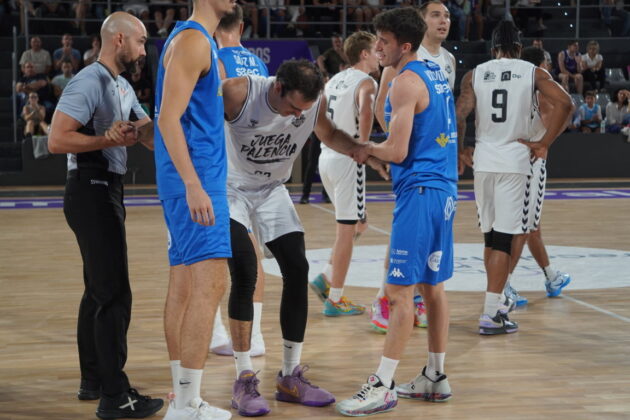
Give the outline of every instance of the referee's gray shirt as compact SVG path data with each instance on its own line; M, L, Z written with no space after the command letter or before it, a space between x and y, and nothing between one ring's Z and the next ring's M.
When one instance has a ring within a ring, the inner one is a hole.
M99 62L95 62L81 70L68 84L64 90L57 106L58 110L78 121L83 127L78 131L86 135L99 136L104 134L114 121L141 120L147 116L140 105L133 89L127 80L119 75L115 79L109 69ZM117 146L95 151L73 154L68 153L67 170L80 169L100 169L119 174L125 174L126 170L127 154L126 146Z

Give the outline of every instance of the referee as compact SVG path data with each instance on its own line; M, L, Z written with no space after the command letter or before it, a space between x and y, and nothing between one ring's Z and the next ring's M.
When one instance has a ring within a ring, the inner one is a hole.
M153 123L143 111L131 86L120 74L125 71L132 73L139 71L138 61L145 56L146 29L140 20L125 12L117 12L106 18L101 29L102 47L98 60L78 73L65 88L53 116L49 138L49 148L52 153L68 153L68 173L64 201L64 212L68 224L76 236L82 257L85 289L79 309L77 336L81 374L81 381L78 396L80 400L100 400L96 413L97 417L104 419L127 418L143 418L158 412L163 405L163 400L141 395L132 388L123 369L127 358L126 334L129 326L132 299L128 273L122 178L126 171L127 147L139 141L151 150L153 146Z

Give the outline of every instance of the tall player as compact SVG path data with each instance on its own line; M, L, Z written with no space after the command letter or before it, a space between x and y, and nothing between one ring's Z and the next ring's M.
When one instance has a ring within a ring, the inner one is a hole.
M276 379L276 400L299 403L310 406L325 406L335 401L332 394L311 384L304 377L305 368L300 364L308 311L308 263L306 259L303 229L284 183L289 178L293 163L313 129L318 137L340 152L350 154L363 147L342 130L337 129L327 116L325 99L320 95L324 85L322 74L314 64L305 60L283 62L275 77L266 78L252 76L224 80L223 85L225 112L231 138L228 148L229 167L228 188L232 252L233 256L229 263L233 286L230 297L229 313L237 375L233 388L232 406L243 416L263 415L270 411L268 403L257 391L258 380L253 370L250 358L250 333L253 314L252 300L256 278L256 253L247 231L256 225L262 241L275 257L282 273L283 285L280 308L280 319L283 341L283 357L282 368Z
M449 316L444 284L453 274L453 225L457 196L457 134L452 93L445 77L439 66L431 61L417 61L417 51L427 26L414 8L398 8L380 14L373 20L377 34L377 52L381 65L394 67L398 75L392 80L385 106L385 118L388 135L386 142L368 145L367 152L382 160L390 162L395 200L390 247L390 273L387 280L386 293L390 301L390 320L381 362L375 374L370 375L360 391L351 398L337 404L337 411L346 416L361 416L389 411L397 405L397 395L407 398L437 402L449 400L452 395L444 370L444 361L448 336ZM414 307L414 295L417 284L420 288L428 309L428 363L412 381L399 387L394 386L393 377L413 327Z
M336 229L336 236L330 259L323 272L310 282L310 286L324 302L323 314L327 316L354 315L363 314L365 306L355 304L343 295L343 289L352 254L354 237L367 227L365 200L365 170L364 165L356 163L351 157L341 154L323 144L319 162L319 170L324 187L330 196L335 209ZM369 74L378 71L378 60L375 50L375 35L360 31L352 34L344 43L344 52L348 59L351 67L337 74L326 84L325 94L328 105L327 111L330 118L336 125L362 143L368 143L374 120L374 101L377 90L377 83Z
M234 3L228 0L195 0L190 20L178 23L166 41L158 65L155 116L159 124L155 134L155 153L158 191L162 204L169 235L169 249L170 277L164 317L165 333L171 366L175 396L164 419L230 419L230 412L211 406L202 400L200 393L202 376L217 307L225 291L227 275L227 258L231 257L229 230L229 215L226 191L227 162L225 149L223 105L216 50L211 36L223 15L232 11Z
M471 147L464 148L460 139L460 159L463 163L474 168L474 187L480 227L484 235L484 262L487 274L487 287L483 312L479 320L479 334L492 335L512 333L518 331L517 323L509 320L503 292L509 272L512 241L515 235L522 234L528 230L530 190L532 170L530 156L537 159L546 159L548 148L561 131L572 108L571 98L551 77L548 72L529 63L519 59L522 46L518 29L509 21L501 21L492 33L492 52L496 58L478 66L463 77L460 97L457 102L457 116L459 137L464 138L466 126L466 117L476 108L476 146L474 150L474 167ZM536 89L553 105L546 130L537 114L535 94ZM539 137L538 142L528 142Z
M456 72L456 64L454 56L441 45L448 36L451 22L449 9L439 0L432 0L420 6L418 10L427 27L426 32L417 51L417 60L429 60L438 64L443 72L452 91L454 92ZM384 291L389 269L389 259L385 257L384 272L384 279L372 306L371 327L378 331L385 332L388 326L389 303ZM376 117L381 126L385 131L384 110L384 104L389 89L389 85L396 73L393 67L386 67L383 72L376 101ZM416 314L414 324L421 327L427 327L427 315L421 295L419 291L414 298L416 309Z
M530 195L529 220L528 232L522 235L515 236L512 243L512 251L509 274L504 293L514 301L517 306L528 304L527 298L521 295L511 285L511 278L520 258L524 246L526 241L533 256L545 275L545 286L548 297L555 297L559 295L564 287L570 283L571 279L569 274L554 270L551 265L541 234L540 221L544 198L546 178L546 159L541 158L534 161L532 167L532 173L530 185L531 190ZM544 50L536 47L528 47L522 50L521 59L543 69L547 67ZM549 126L552 106L544 95L537 95L539 113L544 127ZM538 141L535 137L532 141ZM543 135L542 131L539 136Z
M215 35L218 46L218 66L221 79L237 77L249 75L268 76L269 72L263 61L257 56L242 46L241 41L244 26L243 19L243 11L241 6L237 4L233 12L224 16L219 23ZM252 327L252 344L251 353L252 357L265 355L265 346L261 328L262 307L264 294L264 272L260 263L262 257L253 234L249 234L256 248L258 257L258 266L256 286L254 297L254 315ZM213 332L210 348L214 353L222 355L233 355L232 345L222 321L219 308L215 317ZM229 142L229 133L226 131L226 141Z

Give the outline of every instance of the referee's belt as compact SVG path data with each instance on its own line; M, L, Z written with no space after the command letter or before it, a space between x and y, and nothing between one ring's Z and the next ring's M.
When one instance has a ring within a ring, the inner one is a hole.
M114 183L122 183L124 175L116 173L101 169L91 168L84 168L80 169L69 170L67 174L67 179L74 179L78 180L83 179L90 179L94 178L108 181Z

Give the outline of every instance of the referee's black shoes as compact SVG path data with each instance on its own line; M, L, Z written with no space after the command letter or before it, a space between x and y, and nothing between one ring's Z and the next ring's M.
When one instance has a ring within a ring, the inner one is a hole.
M100 401L96 412L96 416L101 419L136 418L143 418L148 417L156 413L163 407L164 400L141 395L134 388L130 388L128 391L113 397L109 397L105 395L101 395Z

